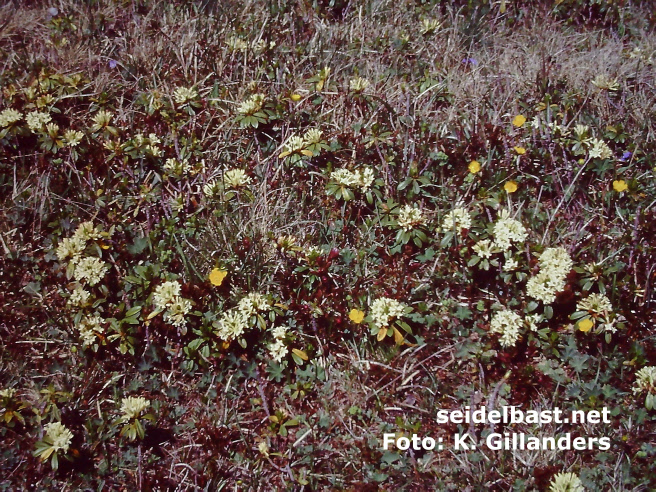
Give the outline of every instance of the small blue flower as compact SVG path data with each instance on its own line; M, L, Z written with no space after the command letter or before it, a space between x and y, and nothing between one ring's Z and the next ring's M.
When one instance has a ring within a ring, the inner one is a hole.
M630 151L625 151L620 159L620 161L624 161L623 162L628 160L631 158L632 154Z
M462 61L463 64L468 65L476 66L478 65L478 61L474 58L464 58Z
M111 59L108 63L109 68L113 69L116 68L117 64L117 62L115 60Z

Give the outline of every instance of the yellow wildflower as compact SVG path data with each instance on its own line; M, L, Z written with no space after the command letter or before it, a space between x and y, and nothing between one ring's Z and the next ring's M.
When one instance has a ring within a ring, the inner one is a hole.
M481 166L479 162L475 160L471 161L468 167L470 173L474 174L479 172L481 170Z
M356 309L352 309L349 314L349 319L355 323L355 324L359 324L363 321L365 314L363 311Z
M516 115L512 121L513 126L517 127L518 128L522 127L526 121L526 118L522 115Z
M517 183L515 181L511 180L507 181L504 185L504 190L508 193L513 193L517 191L518 187Z
M227 275L228 271L222 270L218 268L214 268L211 272L209 276L209 279L212 285L216 286L220 286L224 280Z
M613 189L618 192L622 192L627 191L628 187L627 183L623 180L616 180L614 181L613 182Z

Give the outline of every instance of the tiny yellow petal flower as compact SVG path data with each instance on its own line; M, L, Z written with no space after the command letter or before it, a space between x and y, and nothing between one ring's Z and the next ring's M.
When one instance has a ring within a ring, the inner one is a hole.
M290 96L291 100L296 102L300 100L302 96L299 94L293 94Z
M212 285L216 286L220 286L227 275L227 271L221 270L218 268L214 268L211 272L209 276L209 279Z
M511 181L506 182L504 185L504 190L508 193L513 193L517 191L518 187L517 183L516 182L511 180Z
M614 181L613 182L613 187L615 191L620 192L627 191L628 187L627 183L623 180L616 180Z
M365 314L363 311L356 309L352 309L349 314L349 319L354 322L354 323L359 324L363 321Z
M585 333L589 332L592 328L594 326L594 322L589 318L585 318L578 323L579 330Z
M481 166L479 162L475 160L471 161L468 167L469 171L473 174L477 173L481 170Z
M514 147L514 151L519 155L523 155L526 154L526 149L522 147L516 146L518 147Z
M522 115L518 115L516 116L515 116L512 122L513 125L518 128L522 127L526 121L526 118Z

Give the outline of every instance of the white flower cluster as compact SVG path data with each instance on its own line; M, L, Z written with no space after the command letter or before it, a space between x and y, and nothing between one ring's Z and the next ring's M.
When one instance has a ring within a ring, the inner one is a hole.
M178 281L167 281L157 287L153 295L153 302L156 308L161 311L165 311L164 319L172 324L173 326L180 327L184 326L186 322L185 317L192 309L191 301L180 296L181 287Z
M109 269L107 263L96 257L82 257L88 241L102 238L102 232L95 228L92 222L88 221L80 224L76 230L72 237L63 239L58 246L56 251L57 257L61 262L70 258L69 265L74 268L73 275L76 280L80 281L85 280L89 286L95 285L101 281Z
M240 300L238 304L235 308L225 311L215 324L217 336L221 339L227 342L240 337L249 326L250 318L260 312L269 310L271 306L270 301L264 296L256 292L251 292Z
M177 87L174 92L173 96L175 101L177 105L182 105L194 100L198 97L198 93L196 88Z
M86 281L89 286L93 286L100 282L104 277L109 269L109 267L106 262L96 257L87 257L80 259L75 268L74 277L77 281L87 280Z
M492 241L488 239L479 240L473 247L474 252L481 258L489 258L495 253L499 251L492 242Z
M22 119L22 113L12 108L8 108L0 112L0 128L4 128L9 126L13 124Z
M48 123L51 122L51 117L49 113L38 112L36 111L32 111L26 115L26 119L27 125L32 132L42 131L43 127Z
M150 133L147 138L143 134L139 133L133 138L133 144L136 149L140 149L146 152L155 157L161 156L161 150L158 144L161 144L161 139L154 133Z
M397 221L399 226L405 231L408 231L412 229L417 226L423 225L427 222L427 218L423 214L422 210L413 206L407 204L400 210Z
M607 296L595 293L594 293L578 302L576 308L579 311L588 311L595 314L600 315L606 314L612 312L613 308L611 303Z
M61 450L67 452L74 436L71 431L59 422L52 422L44 426L46 436L52 444L52 447L55 453Z
M270 309L270 302L266 297L259 293L255 292L251 292L239 301L237 308L246 318L254 315L258 312L267 311Z
M308 145L321 143L322 137L323 132L318 129L308 129L305 133L303 137L305 141Z
M370 314L375 325L380 329L388 327L391 321L395 318L403 316L405 312L406 305L394 299L383 297L375 300L370 306Z
M591 141L591 147L589 153L590 158L610 159L613 155L612 152L608 145L601 139L593 138Z
M351 91L356 92L361 92L370 86L370 82L368 79L358 76L357 76L349 81L349 87Z
M64 142L67 146L72 147L76 147L82 140L84 136L82 132L70 129L65 131L63 136Z
M0 397L10 399L14 397L17 391L13 388L6 388L1 390L0 391Z
M180 175L187 174L191 170L191 166L187 159L181 160L173 158L167 158L163 167L165 172L170 175Z
M145 410L150 406L150 402L146 398L142 397L127 397L122 399L122 403L121 408L122 417L126 422L139 417L141 413Z
M269 353L271 358L277 362L280 363L285 356L288 352L288 349L284 342L284 339L287 333L286 327L280 326L272 329L271 332L274 338L274 342L269 345Z
M586 492L579 477L573 473L558 473L551 480L549 488L549 492Z
M300 136L295 135L290 137L284 145L283 150L279 157L282 158L292 154L296 154L300 153L304 155L309 156L313 155L311 151L307 150L306 148L308 144L304 138Z
M108 126L111 121L113 114L105 110L100 110L94 115L93 120L93 124L91 128L92 131L97 131Z
M462 229L471 229L471 217L468 211L461 207L457 207L447 213L443 220L442 225L442 229L446 231L454 230L459 231Z
M374 180L374 174L371 168L366 167L362 169L351 171L345 168L341 168L335 171L331 172L330 179L342 186L353 188L359 188L365 192L370 187Z
M491 333L497 333L501 334L500 340L500 344L505 347L514 346L519 338L520 327L521 329L523 325L523 322L520 316L515 312L508 310L503 310L495 313L490 323Z
M644 392L656 394L656 366L648 366L643 368L636 373L636 380L632 390L634 394L638 394Z
M225 172L223 177L224 185L228 188L236 189L248 185L251 181L251 177L246 175L245 171L241 169L232 169Z
M103 319L98 316L85 316L80 321L76 326L76 327L79 332L83 342L83 346L89 346L94 344L97 340L98 335L102 335L105 331L102 325Z
M249 116L254 114L260 111L263 107L266 97L264 94L258 93L252 95L247 99L241 103L237 108L237 112L242 115Z
M503 251L507 251L513 243L520 243L525 241L527 237L527 232L525 227L518 220L511 218L508 210L503 210L493 228L494 241L497 247Z
M232 309L223 313L219 320L215 325L217 329L217 336L224 341L228 342L241 336L247 327L248 318L243 313L236 309Z
M540 270L538 274L530 278L527 284L527 294L531 297L547 304L554 302L556 293L562 291L565 287L565 278L572 268L573 263L569 255L565 249L561 247L555 248L547 248L542 254L539 259L539 264Z

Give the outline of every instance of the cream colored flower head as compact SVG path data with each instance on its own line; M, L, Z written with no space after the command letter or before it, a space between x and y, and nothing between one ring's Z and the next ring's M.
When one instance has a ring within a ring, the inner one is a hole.
M168 307L164 317L167 322L174 326L179 327L184 326L186 323L185 316L191 311L192 305L190 300L177 296L175 296L168 305Z
M498 252L498 250L492 242L492 241L488 239L484 239L477 242L473 247L474 252L481 258L490 258L493 254Z
M107 263L95 257L86 257L79 260L76 265L74 272L74 278L78 281L86 280L87 284L90 286L94 286L102 280L110 268Z
M524 324L521 317L515 312L508 310L503 310L495 313L490 324L490 333L501 333L500 344L504 347L510 347L515 345L519 337L520 331Z
M56 138L58 134L59 130L59 126L55 123L51 122L46 124L46 133L52 137L52 138Z
M595 293L594 293L578 302L576 308L579 311L588 311L598 315L610 313L613 309L610 301L607 296Z
M322 140L322 131L318 129L310 129L308 130L307 130L303 137L307 145L320 143Z
M518 220L511 218L508 210L503 210L493 229L494 241L497 247L503 251L507 251L514 243L523 243L527 237L527 232L525 227Z
M27 125L32 132L42 131L45 125L51 121L51 115L48 113L34 111L26 114L26 119Z
M61 262L71 257L71 261L75 263L80 260L82 254L86 247L86 242L80 238L74 236L70 238L65 238L61 240L57 248L56 253L57 257Z
M288 351L288 347L284 343L283 339L277 337L274 342L269 345L269 354L272 359L279 363L281 362L283 358L287 355Z
M349 81L349 87L352 92L362 92L370 86L370 81L365 78L358 76L356 76Z
M419 208L406 204L400 211L397 220L398 224L404 231L408 231L427 222L427 218L424 216L423 211Z
M120 411L124 420L128 421L134 419L139 418L142 412L146 410L150 406L150 402L146 398L142 397L127 397L123 398Z
M656 366L648 366L639 370L636 374L636 379L633 388L633 393L638 394L644 392L652 394L656 394Z
M113 116L113 114L105 110L100 110L95 114L93 118L94 128L98 129L103 128L109 125Z
M611 79L603 74L598 74L592 82L592 84L599 88L603 90L608 90L606 91L614 92L618 91L620 87L619 83L617 79Z
M330 179L341 186L352 187L356 186L359 180L357 175L349 170L345 168L341 168L330 173Z
M255 292L251 292L239 301L237 309L247 318L257 313L257 312L266 311L270 308L270 302L266 297L259 293Z
M217 329L217 336L221 339L228 342L241 336L247 327L247 317L238 309L233 309L223 313L221 317L215 325Z
M1 390L0 391L0 397L10 399L14 397L17 391L13 388L6 388Z
M280 339L284 339L287 333L287 327L283 326L278 326L271 329L271 333L274 338Z
M221 191L221 187L218 182L214 180L209 180L203 187L203 194L208 198L212 198L218 195Z
M189 88L183 87L177 87L174 91L173 96L176 104L181 105L185 104L197 98L198 94L197 90L193 87Z
M293 153L298 152L302 150L306 147L306 142L302 137L298 136L291 136L287 141L284 146L284 151L283 153L287 152L288 153Z
M586 492L578 476L573 473L558 473L551 480L549 488L549 492Z
M174 158L167 158L163 167L165 172L170 175L180 175L187 174L191 169L188 159L179 160Z
M359 188L365 192L370 187L374 180L374 174L372 169L367 167L356 171L351 171L345 168L341 168L335 171L331 172L330 179L339 185L352 188Z
M446 231L454 230L458 231L461 229L471 229L471 218L469 212L465 209L460 207L456 207L445 215L442 224L442 229Z
M60 422L55 422L44 425L44 429L46 433L46 437L51 441L55 453L62 449L65 454L68 450L73 438L73 433Z
M17 122L21 120L23 116L22 113L12 108L8 108L0 112L0 128L8 127Z
M181 284L177 281L166 281L156 287L153 297L153 302L156 308L162 310L166 309L180 294L181 290Z
M78 307L84 307L88 305L91 294L82 287L78 285L73 291L70 296L68 300L68 305Z
M246 186L251 183L251 177L247 175L245 171L241 169L232 169L225 172L223 178L224 183L227 188L235 189Z
M105 330L102 325L104 320L98 316L84 316L76 326L85 347L90 346L97 342L98 336L103 334Z
M359 171L359 181L358 185L364 192L370 187L374 180L374 173L372 168L366 167Z
M101 231L97 229L91 221L81 222L72 237L77 238L82 241L96 240L102 237Z
M257 93L252 95L247 99L241 103L237 108L237 112L242 115L249 116L254 114L260 111L263 107L266 98L265 94Z
M441 22L436 19L430 18L423 18L422 21L422 25L420 31L423 35L431 34L441 27Z
M516 270L519 266L517 261L512 258L508 258L510 259L507 259L503 266L503 271L508 272Z
M82 132L70 129L64 132L63 139L65 144L69 147L75 147L81 142L84 135Z
M613 156L612 150L609 147L602 139L593 138L590 142L591 146L589 153L590 158L609 159Z
M564 277L569 273L573 266L573 262L567 251L561 247L557 247L553 248L546 248L544 252L540 255L539 264L541 271L547 271L552 277Z
M403 316L405 312L406 305L394 299L383 297L375 300L370 307L370 314L375 325L379 328L383 328L388 327L390 323L396 318Z

